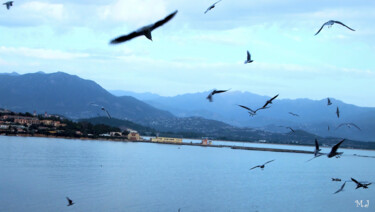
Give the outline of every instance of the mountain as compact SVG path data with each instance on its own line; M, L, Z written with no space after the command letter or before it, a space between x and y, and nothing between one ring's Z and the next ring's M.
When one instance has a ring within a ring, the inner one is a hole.
M327 100L292 99L282 99L282 93L274 102L270 109L258 111L256 116L250 117L246 111L238 106L238 104L244 105L254 109L262 107L267 100L272 97L267 96L263 96L247 92L232 91L214 96L214 102L210 103L205 99L210 91L198 93L186 94L170 97L155 96L152 100L149 98L143 99L141 94L129 94L159 109L168 111L178 117L199 116L208 119L218 120L238 127L249 127L261 130L280 133L287 132L287 128L279 126L288 126L322 136L343 137L357 140L368 141L375 141L375 108L360 107L342 102L331 97L332 105L327 107ZM360 127L360 131L354 128L343 127L336 129L339 124L353 122ZM339 107L341 113L339 118L336 117L336 107ZM298 116L292 116L289 112L300 115Z
M71 75L61 72L49 74L39 72L37 73L18 75L0 75L0 107L9 109L13 111L19 112L42 113L47 112L51 114L59 114L72 119L88 118L105 115L101 108L93 106L92 103L102 106L115 118L137 121L139 123L146 124L154 120L169 119L175 117L168 112L157 109L141 101L129 96L118 97L114 96L93 81L81 79L77 76Z
M116 90L110 90L109 92L114 95L119 97L124 96L131 96L142 101L154 99L161 97L159 95L148 92L144 93L138 93L130 91Z

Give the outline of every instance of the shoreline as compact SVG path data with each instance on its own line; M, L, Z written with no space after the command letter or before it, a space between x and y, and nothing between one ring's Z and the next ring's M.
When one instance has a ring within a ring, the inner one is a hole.
M111 137L107 138L103 137L98 138L82 137L72 137L58 136L39 134L33 134L35 135L27 134L14 134L10 135L0 134L0 136L21 137L49 138L77 140L82 140L103 141L122 142L143 143L162 144L173 145L177 145L196 146L201 147L224 148L228 148L238 150L262 151L279 152L293 153L308 154L313 154L313 151L304 150L286 149L259 147L238 146L232 145L217 145L213 144L209 145L203 145L199 143L192 143L184 142L180 143L168 142L153 142L144 139L136 141L132 141L124 138L119 138ZM269 143L252 142L238 141L226 141L220 140L220 142L226 142L230 143L232 142L245 143L249 143L269 145L275 145L292 146L290 147L296 146L300 146L313 147L308 145L301 145ZM367 149L342 148L341 148L342 149L354 150L371 151L375 151L375 150ZM201 140L199 139L190 139L186 138L185 140ZM152 137L150 136L144 136L147 137ZM326 147L329 148L331 147Z

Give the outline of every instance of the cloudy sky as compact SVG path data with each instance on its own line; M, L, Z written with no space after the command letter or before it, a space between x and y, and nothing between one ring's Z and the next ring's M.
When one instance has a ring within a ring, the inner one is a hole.
M15 0L14 5L9 11L3 6L0 11L0 72L17 72L21 74L40 71L49 73L61 71L95 81L108 90L126 90L138 92L151 92L166 96L210 90L214 88L247 91L259 94L272 96L279 93L281 98L299 98L322 99L329 96L357 105L375 107L375 1L367 0L266 0L259 1L249 0L223 0L212 10L204 15L204 11L216 0L49 0L39 1ZM144 37L140 37L120 45L113 46L108 44L111 39L163 18L175 10L179 11L175 18L162 27L153 31L153 43ZM339 25L324 29L319 35L314 36L322 24L331 19L341 21L357 31L353 32ZM247 49L251 52L255 63L244 65Z

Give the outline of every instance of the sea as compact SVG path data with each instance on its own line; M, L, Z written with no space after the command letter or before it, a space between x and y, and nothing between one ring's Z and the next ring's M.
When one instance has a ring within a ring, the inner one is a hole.
M329 158L322 156L309 161L314 155L309 154L256 151L181 145L170 145L149 143L49 138L0 136L0 212L50 212L61 211L104 212L108 211L141 212L214 212L289 211L375 211L375 184L370 185L368 189L357 188L351 177L361 182L375 183L375 178L375 151L346 149L339 149L344 154L339 158ZM214 144L308 150L313 152L314 146L296 146L217 141L213 141ZM271 160L275 160L263 168L249 169ZM72 199L74 204L69 207L66 197ZM346 182L343 192L334 194ZM330 148L322 148L322 152L328 153ZM334 181L330 178L341 178L341 182ZM196 140L184 140L184 142L200 142Z

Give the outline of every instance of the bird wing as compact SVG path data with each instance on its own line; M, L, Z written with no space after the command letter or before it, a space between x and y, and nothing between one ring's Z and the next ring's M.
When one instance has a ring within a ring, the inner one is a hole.
M221 0L218 1L213 4L214 5L215 5L221 1Z
M131 33L130 34L121 36L114 39L110 41L110 44L118 44L132 39L138 36L143 35L142 33L135 31Z
M269 99L264 105L262 108L266 108L266 106L270 103Z
M261 166L259 165L256 166L251 168L250 170L254 169Z
M226 92L230 90L230 89L226 90L214 90L213 93L214 94Z
M346 140L344 139L338 143L334 146L332 148L331 152L336 152L341 144L342 143Z
M212 93L211 93L206 97L211 103L212 101Z
M293 132L296 132L290 127L286 127L289 129Z
M348 123L351 125L355 127L359 130L361 130L357 125L353 123Z
M341 123L343 124L338 125L338 127L336 127L336 130L341 127L347 124L345 123Z
M247 51L247 60L250 61L251 59L251 53L250 55L249 51Z
M255 110L256 113L258 110L267 109L271 107L262 107Z
M176 10L176 11L172 13L163 19L158 21L153 25L151 29L153 30L156 29L156 28L161 26L169 21L177 14L178 10Z
M319 150L319 146L318 141L319 140L315 139L315 146L316 150Z
M106 113L109 119L111 119L111 117L108 111L106 110L104 110Z
M318 31L319 32L315 33L315 36L320 33L321 30L323 29L327 22L325 23L324 23Z
M69 198L67 197L66 197L67 200L70 205L73 201Z
M362 183L360 183L356 180L353 178L350 179L358 185L360 184Z
M339 190L338 190L333 194L335 194L342 191L346 183L345 181L344 183Z
M271 102L279 96L279 94L277 94L277 95L271 98L270 100Z
M254 113L256 112L251 109L247 107L242 105L237 105L252 112L253 113Z
M351 28L339 21L334 21L334 22L343 26L353 31L355 31L355 30Z
M275 160L272 160L268 161L262 165L265 165L269 163L274 161Z

